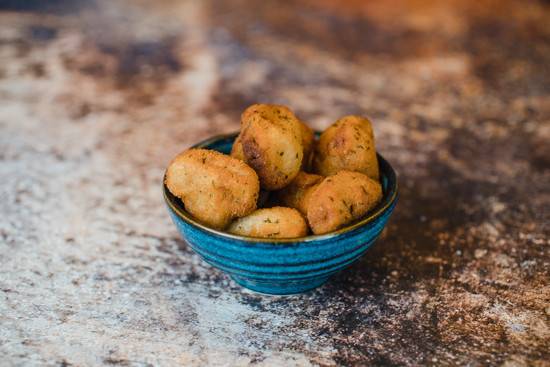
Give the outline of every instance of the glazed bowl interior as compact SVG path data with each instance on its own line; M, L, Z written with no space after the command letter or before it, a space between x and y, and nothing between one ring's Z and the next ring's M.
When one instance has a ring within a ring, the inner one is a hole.
M389 207L393 205L397 198L397 184L396 175L393 169L387 161L379 154L377 154L379 163L380 173L380 181L382 185L383 195L382 199L379 204L363 217L342 228L327 234L317 235L310 235L296 238L282 239L249 237L232 234L211 228L204 224L198 221L186 211L182 201L170 192L165 184L163 184L164 195L166 202L173 212L184 221L200 230L207 232L215 236L224 237L230 240L277 246L286 243L290 243L294 244L299 243L315 242L332 239L336 236L355 230L372 222L385 212ZM233 133L229 134L215 136L191 147L215 150L225 154L229 154L231 150L233 143L239 133ZM317 137L320 134L316 132Z

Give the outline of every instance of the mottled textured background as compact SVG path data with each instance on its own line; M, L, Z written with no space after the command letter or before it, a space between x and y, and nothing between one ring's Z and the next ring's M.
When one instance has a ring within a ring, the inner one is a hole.
M236 366L241 365L465 365L548 366L550 358L550 254L550 4L546 1L273 1L234 0L212 1L121 1L0 0L0 365ZM173 155L203 138L238 129L240 111L253 102L285 103L315 128L323 128L344 114L364 114L373 118L379 151L399 170L401 200L383 237L363 259L318 290L295 297L265 297L244 290L194 255L179 237L165 210L160 187L164 167Z

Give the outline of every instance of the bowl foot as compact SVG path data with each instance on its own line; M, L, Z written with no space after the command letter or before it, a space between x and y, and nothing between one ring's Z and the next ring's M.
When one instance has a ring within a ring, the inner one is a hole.
M318 287L325 283L330 277L325 277L315 278L303 280L292 280L286 281L280 280L275 282L248 278L244 278L236 276L230 276L234 281L245 288L261 293L272 295L287 295L303 293Z

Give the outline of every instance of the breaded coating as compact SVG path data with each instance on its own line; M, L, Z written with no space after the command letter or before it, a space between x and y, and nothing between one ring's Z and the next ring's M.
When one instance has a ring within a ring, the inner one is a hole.
M302 135L303 157L301 170L308 171L311 167L313 158L314 150L314 145L315 141L314 132L305 122L301 121L300 120L301 126Z
M303 152L302 169L306 170L310 168L313 157L314 149L314 133L312 129L304 123L305 122L300 121L301 125L300 125L302 133L302 143L304 154ZM230 155L233 157L244 161L245 159L241 139L241 134L239 134L234 141Z
M240 139L246 163L252 167L258 175L262 188L268 190L277 190L291 182L298 173L302 164L303 155L302 136L302 128L300 122L287 107L276 105L265 105L257 104L249 107L243 114L242 129Z
M301 171L291 183L281 190L273 192L274 201L282 205L296 209L301 212L304 216L307 215L307 209L311 195L311 194L319 183L323 180L323 176L308 173Z
M333 175L342 170L361 172L374 179L379 181L379 171L376 153L373 129L370 121L366 118L358 116L345 116L326 129L321 135L319 141L316 146L315 153L313 160L314 172L326 176Z
M259 192L259 180L255 171L242 161L212 150L200 149L191 149L181 153L173 159L167 170L165 182L170 192L182 200L186 210L198 220L216 229L223 229L235 218L247 215L255 210Z
M335 175L327 177L315 188L309 199L309 204L307 210L307 217L310 227L315 234L324 234L335 230L353 221L362 217L379 203L382 197L382 189L380 183L359 172L341 171Z
M248 216L237 219L228 227L228 232L239 235L251 237L274 238L292 238L305 236L308 232L308 228L305 220L297 210L285 207L275 207L264 209L258 209Z
M230 151L230 156L238 159L242 161L246 160L245 159L242 145L241 140L241 135L239 134L235 140L232 146L231 153Z

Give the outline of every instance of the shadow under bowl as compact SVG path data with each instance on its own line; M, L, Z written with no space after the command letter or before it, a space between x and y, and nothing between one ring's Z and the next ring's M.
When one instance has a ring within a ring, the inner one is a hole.
M377 206L361 219L343 228L327 234L288 239L272 239L238 236L210 228L194 219L186 210L181 200L170 193L163 181L163 190L169 213L183 238L196 253L207 263L227 273L240 285L257 292L276 295L283 295L301 293L317 287L326 282L330 276L349 266L361 257L377 239L387 222L397 202L398 192L396 174L388 162L378 153L380 180L383 190L383 198ZM213 137L192 147L210 149L229 154L237 133Z

